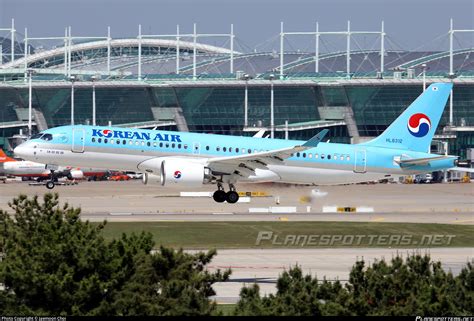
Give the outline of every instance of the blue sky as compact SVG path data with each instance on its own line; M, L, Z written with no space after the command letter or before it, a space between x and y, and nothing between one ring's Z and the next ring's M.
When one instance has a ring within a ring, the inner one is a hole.
M176 24L180 24L182 32L192 32L192 22L198 23L198 31L209 33L228 33L230 23L234 23L234 28L239 44L252 48L266 42L273 47L278 46L277 36L280 28L280 21L284 21L286 30L291 31L314 31L315 22L319 21L321 31L333 31L346 29L347 19L351 20L353 30L379 30L381 20L385 20L385 28L389 38L406 49L447 49L447 39L432 40L448 32L449 26L449 19L454 17L456 29L474 29L474 0L399 0L395 1L377 0L199 0L12 0L0 0L0 27L8 27L12 18L15 18L17 30L22 33L27 26L31 36L62 35L66 26L71 25L74 35L105 35L107 26L111 26L113 37L136 36L141 22L144 33L160 34L175 33ZM311 48L311 39L306 38L288 39L290 47L303 50ZM474 34L459 36L460 43L473 45ZM328 39L329 46L333 41L335 46L344 45L344 40ZM223 41L212 40L218 45L224 45ZM359 42L369 42L373 40L359 39Z

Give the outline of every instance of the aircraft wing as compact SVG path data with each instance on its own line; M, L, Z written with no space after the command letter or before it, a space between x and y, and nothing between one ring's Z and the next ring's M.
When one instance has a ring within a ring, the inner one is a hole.
M255 169L268 169L267 165L276 164L283 164L285 159L290 157L295 153L304 151L316 147L328 132L330 130L324 129L305 143L300 145L279 149L261 152L225 157L212 158L208 160L208 166L213 172L227 174L235 174L244 177L255 175Z

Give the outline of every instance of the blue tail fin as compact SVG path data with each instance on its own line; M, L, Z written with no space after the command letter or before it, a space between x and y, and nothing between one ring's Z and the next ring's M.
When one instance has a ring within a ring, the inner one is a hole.
M452 83L434 83L427 88L385 131L378 137L361 145L400 149L424 152L428 152L430 147L431 142L438 125L452 87Z

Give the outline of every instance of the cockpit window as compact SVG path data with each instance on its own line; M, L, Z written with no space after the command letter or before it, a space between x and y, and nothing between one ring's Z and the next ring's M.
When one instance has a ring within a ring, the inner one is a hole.
M43 135L43 133L38 133L30 137L30 139L38 139L42 137Z
M53 138L52 134L45 134L40 138L43 140L47 141L51 141Z

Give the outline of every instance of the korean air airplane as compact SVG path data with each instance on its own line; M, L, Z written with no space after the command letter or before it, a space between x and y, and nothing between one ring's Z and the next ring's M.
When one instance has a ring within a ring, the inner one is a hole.
M417 174L453 168L457 160L456 156L429 154L430 145L452 88L452 84L437 83L432 85L411 104L380 136L368 142L353 145L321 142L329 130L323 130L308 141L299 141L152 130L128 129L113 127L85 126L81 125L57 127L43 131L14 149L15 155L28 160L58 166L62 164L142 172L144 184L199 186L205 184L217 184L217 189L213 195L215 202L237 203L239 197L235 185L238 181L257 182L278 182L325 185L373 181L394 176ZM54 182L46 186L53 189ZM228 185L228 192L223 188Z
M69 180L82 179L85 177L103 177L108 171L100 169L85 168L59 167L53 172L49 169L48 169L46 164L39 163L28 161L19 161L7 156L1 148L0 151L0 173L17 177L28 178L35 178L39 183L46 180L55 181L59 178L64 177L68 178Z

